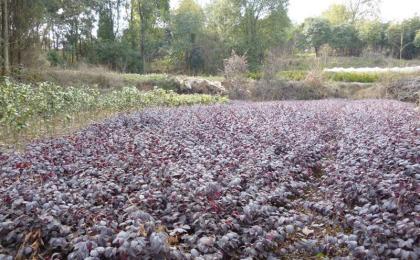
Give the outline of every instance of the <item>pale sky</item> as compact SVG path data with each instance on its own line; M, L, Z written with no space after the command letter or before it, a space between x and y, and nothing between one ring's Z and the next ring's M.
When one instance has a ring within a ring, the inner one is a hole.
M289 0L289 16L293 22L301 23L305 18L319 15L324 11L332 4L337 3L342 3L343 0ZM399 21L408 18L412 17L416 14L420 15L420 0L382 0L381 9L381 16L382 20L386 21L397 20ZM212 2L211 0L195 0L202 5ZM171 0L171 6L176 7L180 0Z

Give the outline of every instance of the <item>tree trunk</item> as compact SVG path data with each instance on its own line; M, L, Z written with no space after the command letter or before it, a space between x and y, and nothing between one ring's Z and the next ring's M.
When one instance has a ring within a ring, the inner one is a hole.
M9 38L8 11L8 0L2 0L2 38L3 40L2 45L3 65L2 71L3 75L8 75L10 71L9 60Z
M140 23L140 45L141 65L140 73L145 73L145 49L146 25L147 27L146 22L145 11L142 5L142 3L139 3L139 7Z
M319 47L315 46L314 49L315 47L315 51L316 57L319 57Z
M134 29L134 6L135 2L133 1L131 1L130 19L130 25L129 25L131 37L131 46L133 49L136 48L135 36Z
M403 47L404 39L404 26L401 33L400 42L399 57L400 60L402 60Z
M74 47L73 47L75 54L75 62L77 63L79 61L79 57L80 55L78 46L80 34L79 36L79 26L78 19L76 19L75 22L75 32Z
M24 19L21 12L22 12L23 6L22 0L16 0L14 13L16 18L15 21L15 32L13 32L17 35L14 37L16 39L15 46L16 46L15 50L17 58L17 65L20 66L22 62L22 44L23 46L22 39L22 20ZM10 64L14 64L14 63L10 61Z

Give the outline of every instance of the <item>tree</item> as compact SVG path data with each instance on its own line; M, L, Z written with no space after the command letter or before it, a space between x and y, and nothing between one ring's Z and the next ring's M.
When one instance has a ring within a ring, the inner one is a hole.
M273 18L277 15L277 22L274 28L270 28L273 32L289 26L289 20L287 17L287 10L288 0L233 0L241 15L241 23L244 35L244 47L250 66L251 70L255 70L257 65L262 63L265 48L261 33L263 21L270 17Z
M329 22L327 20L319 18L309 18L305 20L304 25L303 32L306 38L308 44L315 49L316 56L319 56L319 50L321 46L328 43L331 36L331 26Z
M2 14L2 48L3 64L2 71L3 75L8 75L10 71L9 62L9 17L8 4L8 0L2 0L1 4Z
M349 24L342 24L333 27L331 33L331 37L329 41L329 45L334 49L335 49L338 54L342 56L356 56L360 54L362 47L362 43L358 36L358 33L355 27Z
M322 17L329 21L332 25L339 25L344 24L349 22L351 18L351 13L348 11L346 6L341 4L332 4L322 15Z
M53 35L56 35L56 46L62 50L63 60L70 64L76 64L82 56L85 56L89 44L93 45L93 35L92 31L96 24L95 15L105 1L74 0L72 1L57 1L55 5L47 13L46 17L48 17L48 27L53 31Z
M416 33L416 38L415 36L414 45L417 47L415 48L420 48L420 31L419 29Z
M231 0L214 0L204 10L206 19L204 31L202 35L198 40L201 47L202 47L204 60L205 60L204 69L206 73L217 73L223 70L223 61L231 54L232 50L239 50L241 47L241 40L242 33L240 29L241 17L240 11L236 4Z
M240 10L235 2L231 0L216 0L209 4L205 12L207 20L206 22L208 31L215 34L219 36L221 41L227 44L232 47L237 45L238 37L238 26L240 23L241 17ZM228 51L227 55L231 55L231 51Z
M388 42L392 49L392 52L396 58L397 57L401 59L411 59L417 57L420 53L420 49L416 47L414 43L415 41L417 31L420 30L420 17L417 16L406 20L398 24L393 24L388 28L387 33Z
M182 61L188 73L192 72L197 73L204 65L202 54L202 52L197 44L197 40L203 32L204 26L204 13L200 6L193 0L183 0L175 11L172 20L172 31L174 40L172 44L173 54L181 61Z
M350 22L354 24L355 23L361 20L371 18L377 18L380 12L380 10L379 6L382 0L346 0L346 8L348 11L350 15Z
M138 12L140 19L140 46L141 64L141 68L140 72L143 73L145 72L146 56L146 43L147 33L149 32L150 28L154 26L159 18L165 18L165 14L169 9L169 0L137 0L137 4ZM162 22L166 19L161 19Z
M115 39L114 30L114 23L112 11L113 5L112 6L112 1L105 1L99 8L99 15L98 30L97 34L99 39L112 41Z
M374 51L378 51L382 52L386 48L387 44L387 37L386 33L388 26L388 24L377 21L363 21L358 28L359 36L365 46Z

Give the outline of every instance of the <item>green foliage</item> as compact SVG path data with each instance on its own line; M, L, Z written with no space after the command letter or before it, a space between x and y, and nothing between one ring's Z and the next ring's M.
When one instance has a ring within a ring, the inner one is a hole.
M416 36L414 40L414 45L418 48L420 48L420 31L419 29L416 33Z
M329 45L336 50L336 52L342 56L356 56L360 54L362 47L362 43L359 38L358 33L355 27L349 24L342 24L333 27L331 33L331 37L329 41Z
M216 0L211 3L206 10L207 18L207 25L206 32L216 39L220 45L215 48L219 50L215 56L219 59L218 66L222 65L222 61L229 56L233 49L240 55L246 55L249 65L250 71L257 71L261 65L265 56L265 52L272 48L285 44L287 40L287 33L291 24L287 14L287 0Z
M322 75L327 79L334 81L341 82L350 82L367 83L371 83L379 81L381 77L380 73L370 73L348 72L327 72ZM303 81L307 79L308 75L308 71L300 70L296 70L294 71L282 71L278 73L278 77L282 79L294 81Z
M26 107L28 103L32 97L32 90L30 86L26 85L22 85L18 88L14 88L14 86L7 78L0 88L0 122L2 125L6 125L14 129L19 130L27 127L27 122L29 118L31 118L34 112Z
M332 4L322 15L322 17L326 19L333 25L338 25L345 24L349 22L351 18L351 15L346 6L341 4Z
M318 57L320 47L323 45L328 43L331 37L331 26L329 22L327 20L318 18L310 18L305 20L303 31L306 38L306 40L309 45L310 46L314 48L317 55Z
M64 62L58 51L52 50L47 53L47 59L51 66L55 67L61 65L63 65Z
M196 74L202 70L204 65L203 56L199 46L197 44L197 39L199 39L203 33L204 25L204 13L200 6L193 0L182 0L179 7L175 12L172 18L173 41L172 46L172 57L178 61L178 65L183 67L186 72Z
M98 31L97 33L100 40L111 41L115 39L114 30L114 23L112 15L112 9L110 9L108 5L105 7L101 6L99 13Z
M306 79L308 73L307 71L299 70L296 70L292 71L282 71L278 73L278 77L282 79L290 80L295 81L302 81Z
M120 41L102 40L104 41L98 41L94 44L90 46L90 54L87 60L91 63L104 64L109 68L116 71L129 72L136 72L140 70L141 63L140 62L140 54L138 50L130 48L126 42Z
M265 51L275 46L278 46L285 42L285 29L290 26L290 21L287 15L287 8L288 0L231 0L235 3L240 15L239 20L239 36L240 42L238 47L241 53L245 53L248 61L250 70L255 72L259 68L263 61Z
M134 87L125 87L120 90L116 90L106 93L101 93L96 89L87 87L81 88L63 88L51 83L40 83L35 87L25 84L10 82L7 78L1 83L0 92L0 128L2 133L18 136L41 122L44 127L48 129L58 121L62 124L66 124L83 112L97 112L101 111L118 112L130 111L152 106L179 106L199 104L206 104L223 103L228 100L224 97L198 94L190 95L181 95L174 92L161 89L157 89L147 92L143 92Z
M247 77L254 80L258 80L262 79L263 75L263 73L259 71L254 71L256 72L249 72L247 73Z
M357 23L361 21L371 19L369 20L374 20L379 18L380 8L380 4L382 0L346 0L346 8L348 11L350 15L350 23L353 24Z
M331 73L325 73L325 76L332 81L347 82L369 83L373 83L376 82L380 80L380 75L377 73L370 73L350 72L335 72Z
M238 24L240 23L241 17L240 10L235 2L231 0L216 0L210 2L205 11L206 16L207 20L207 28L208 32L218 36L221 42L229 48L239 45L239 39ZM231 53L228 51L228 55Z
M47 64L41 60L46 56L51 66L77 67L81 63L85 62L121 72L139 73L143 74L152 72L198 74L216 74L223 70L223 60L229 57L232 50L247 57L250 71L258 71L264 63L268 53L274 49L284 49L291 57L301 50L310 55L308 49L314 48L317 56L324 45L329 45L332 49L328 54L339 56L358 56L363 53L373 56L392 56L396 58L414 59L420 56L420 36L417 36L420 29L420 20L418 16L399 22L382 22L378 19L373 19L377 13L379 0L347 0L342 4L334 4L319 17L307 19L302 25L293 26L287 14L289 0L211 0L204 10L197 0L180 0L178 9L170 10L168 0L78 0L73 1L51 0L24 0L14 1L8 0L10 24L9 39L10 55L11 68L20 66L38 68ZM44 54L43 50L55 50Z
M388 27L387 33L388 43L391 47L392 53L395 57L399 57L407 59L411 59L418 56L420 53L420 48L417 48L414 44L418 29L420 31L420 17L418 16L410 19L405 20L398 24L393 24Z
M384 23L377 20L360 19L362 13L366 13L366 15L373 15L376 4L374 0L369 0L364 2L362 7L353 6L354 10L349 8L349 6L334 6L320 18L307 18L304 23L295 28L293 32L293 47L304 51L308 47L314 48L317 56L320 52L321 47L326 44L331 47L334 55L342 57L359 56L363 53L378 56L393 56L394 58L413 59L420 56L420 48L416 47L415 40L417 32L420 28L420 17L418 16L405 20L400 23ZM350 19L344 12L344 8L350 13ZM341 11L342 15L338 15Z
M375 51L379 51L385 48L387 43L387 37L386 32L387 28L387 24L382 23L378 21L365 21L359 25L358 30L359 36L362 41L366 46Z

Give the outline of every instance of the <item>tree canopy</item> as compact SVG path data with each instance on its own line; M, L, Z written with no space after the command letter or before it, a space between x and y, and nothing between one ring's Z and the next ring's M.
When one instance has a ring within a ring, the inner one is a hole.
M392 22L383 23L377 19L380 0L347 0L340 4L333 5L319 17L308 18L301 24L292 24L288 16L288 0L214 0L204 7L199 5L195 0L182 0L177 8L170 10L169 0L76 0L72 1L50 0L1 0L1 14L2 44L1 59L4 73L17 67L29 67L58 66L71 67L81 63L86 63L104 66L117 71L141 73L152 72L177 72L191 74L216 74L223 68L223 61L234 51L240 55L246 55L251 71L259 70L270 50L282 48L290 50L294 53L314 50L318 55L322 45L328 45L334 55L360 55L365 51L375 52L400 58L412 59L419 56L419 16L398 23Z

